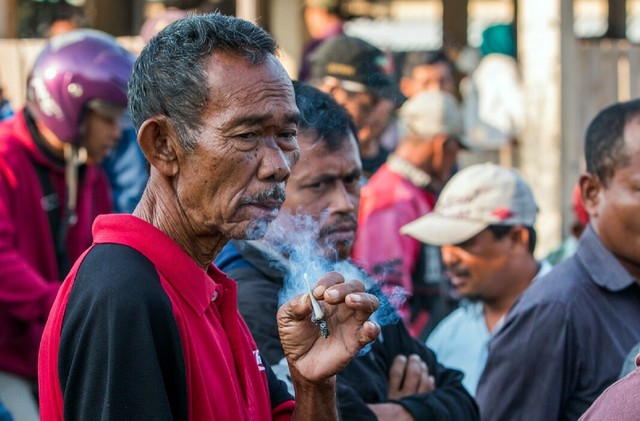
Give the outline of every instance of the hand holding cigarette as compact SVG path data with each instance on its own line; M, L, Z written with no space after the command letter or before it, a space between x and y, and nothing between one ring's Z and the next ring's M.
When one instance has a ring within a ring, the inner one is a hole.
M359 281L346 282L340 273L331 272L320 278L315 286L306 294L299 295L280 307L277 317L280 337L284 352L291 368L292 376L295 371L307 381L316 382L326 381L343 369L362 347L376 339L380 329L377 324L368 320L370 316L378 307L378 301L376 297L363 291L365 286ZM327 325L324 333L321 322Z

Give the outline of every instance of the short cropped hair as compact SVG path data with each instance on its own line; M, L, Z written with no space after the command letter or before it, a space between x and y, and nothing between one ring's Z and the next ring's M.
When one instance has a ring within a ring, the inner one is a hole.
M215 101L208 88L208 80L205 68L206 59L214 52L223 52L243 57L249 62L255 64L263 63L269 55L275 55L277 46L274 40L266 31L247 21L229 16L214 13L210 14L190 16L170 24L149 41L136 61L129 83L128 105L135 128L139 130L143 122L152 117L161 115L167 117L176 131L185 149L193 150L202 125L202 116L206 109L209 101Z
M511 225L506 225L494 224L488 226L489 232L490 230L496 240L503 238L515 226ZM532 254L534 253L537 241L537 236L536 232L534 228L530 226L525 226L529 234L528 251Z
M299 129L304 130L312 130L316 132L318 136L317 141L325 144L330 151L340 150L348 140L350 132L357 139L357 133L352 119L348 112L329 95L310 85L298 82L294 82L294 87L296 103L300 113Z
M600 111L588 126L585 137L585 156L587 172L597 177L605 187L614 175L617 169L628 164L630 159L625 150L624 137L624 130L627 124L631 119L640 115L640 100L635 100L614 104Z
M417 67L425 65L433 65L439 63L445 63L450 69L453 75L455 72L455 67L452 61L443 50L437 50L433 51L413 51L406 54L403 61L402 72L402 76L407 77L412 77L413 70Z

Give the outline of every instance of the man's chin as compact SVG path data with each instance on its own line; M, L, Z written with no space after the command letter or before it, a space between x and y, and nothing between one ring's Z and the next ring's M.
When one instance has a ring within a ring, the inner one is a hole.
M352 240L347 242L330 243L324 242L323 246L324 257L331 261L340 261L349 259L353 244Z
M236 228L229 233L229 239L234 240L258 240L264 237L271 221L259 220L261 221L253 221L248 225L246 229L240 230Z

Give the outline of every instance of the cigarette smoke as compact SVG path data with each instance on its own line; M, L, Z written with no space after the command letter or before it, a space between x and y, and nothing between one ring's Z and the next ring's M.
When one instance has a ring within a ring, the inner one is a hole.
M348 281L356 279L363 283L368 292L376 296L381 301L378 309L370 318L380 325L395 323L400 319L396 310L374 281L361 269L349 260L334 261L329 259L325 256L336 256L336 250L326 250L332 246L323 242L322 246L318 243L320 224L308 215L300 214L293 215L288 209L283 209L277 218L270 225L264 240L277 249L283 256L287 256L289 271L279 295L279 301L280 305L297 295L308 292L308 288L303 276L306 273L312 286L324 275L328 272L338 272Z

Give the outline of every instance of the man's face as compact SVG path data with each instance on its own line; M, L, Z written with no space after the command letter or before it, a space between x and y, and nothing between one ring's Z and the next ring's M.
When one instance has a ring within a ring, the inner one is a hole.
M98 164L106 158L116 146L122 134L120 124L124 109L107 113L94 110L88 109L83 121L84 127L84 136L81 144L86 148L89 162Z
M447 92L455 96L456 94L456 83L449 65L443 62L438 62L433 64L427 65L416 66L413 70L410 78L404 78L402 85L403 91L407 97L411 97L420 92L425 91L442 91Z
M349 135L349 139L341 149L331 151L327 149L324 143L314 141L317 137L315 131L300 131L300 162L294 167L286 188L287 197L283 208L295 215L308 215L320 224L319 243L323 247L326 257L343 260L349 257L355 236L360 195L359 179L361 174L361 165L357 142L353 135Z
M374 110L378 102L378 98L372 94L363 92L357 93L348 92L343 89L337 89L332 91L332 95L336 102L344 107L352 118L357 129L360 130L367 124L369 117Z
M590 214L590 220L595 230L604 244L619 260L624 267L636 278L640 279L640 137L640 117L635 117L627 123L624 132L625 152L629 159L628 163L616 169L606 187L599 183L593 200L586 200L585 204Z
M378 140L388 126L394 111L395 105L391 99L381 98L373 109L369 114L365 124L359 131L358 134L359 141L364 144L371 140Z
M485 229L475 236L465 242L455 245L442 245L442 258L453 286L461 296L470 298L489 299L498 295L500 291L509 280L507 274L512 244L509 234L497 240L489 229Z
M203 123L194 151L182 151L179 156L180 171L173 181L179 203L196 234L209 235L221 233L227 238L254 239L262 236L267 226L276 216L284 200L284 185L299 154L297 139L297 123L299 116L290 79L275 58L271 56L262 64L254 65L241 58L224 53L215 53L207 60L210 100L202 118Z

